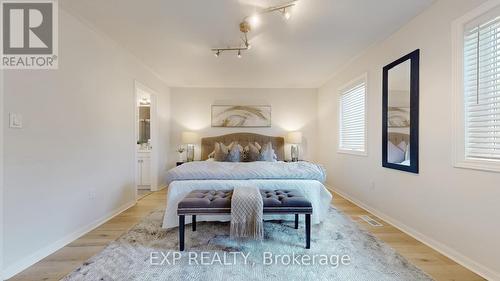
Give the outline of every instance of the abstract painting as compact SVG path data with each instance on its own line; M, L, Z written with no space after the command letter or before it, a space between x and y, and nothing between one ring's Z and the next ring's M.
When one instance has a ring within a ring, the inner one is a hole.
M255 106L219 105L213 105L211 113L212 127L271 127L271 106Z
M389 107L388 112L388 127L391 128L409 128L410 126L410 108L394 107Z

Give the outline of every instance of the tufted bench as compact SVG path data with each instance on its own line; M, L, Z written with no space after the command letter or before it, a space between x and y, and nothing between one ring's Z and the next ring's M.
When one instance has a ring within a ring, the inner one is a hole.
M179 218L179 245L180 251L184 251L185 215L192 215L192 231L196 231L196 215L226 215L231 213L231 201L233 190L196 190L189 193L178 205L177 211ZM263 199L263 214L295 214L295 229L299 228L299 214L305 214L306 249L310 249L311 225L311 215L313 210L311 202L304 197L301 192L294 190L261 190L261 194Z

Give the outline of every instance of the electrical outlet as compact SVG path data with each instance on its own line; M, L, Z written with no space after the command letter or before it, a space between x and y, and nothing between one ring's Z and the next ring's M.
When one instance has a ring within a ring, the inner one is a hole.
M91 189L90 191L89 189L88 195L88 199L95 199L97 197L97 193L96 193L95 189Z
M14 113L10 113L9 116L9 128L12 128L19 129L23 127L23 118L21 114Z

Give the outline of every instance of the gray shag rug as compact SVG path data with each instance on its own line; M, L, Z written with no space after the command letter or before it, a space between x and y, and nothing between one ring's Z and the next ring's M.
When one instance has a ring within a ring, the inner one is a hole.
M163 212L154 212L132 229L62 280L68 281L155 280L338 280L408 281L432 279L374 236L361 229L347 217L330 207L328 219L320 225L314 225L312 229L312 243L310 251L304 248L305 240L303 216L299 230L293 228L293 221L287 222L274 221L265 223L265 237L263 241L234 241L229 238L229 224L218 222L198 222L196 232L192 232L190 225L186 225L186 252L178 253L178 228L167 230L161 228Z

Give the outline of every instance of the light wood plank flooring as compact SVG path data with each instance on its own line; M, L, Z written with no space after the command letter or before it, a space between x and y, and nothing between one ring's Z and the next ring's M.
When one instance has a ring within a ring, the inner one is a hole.
M125 211L119 215L27 269L9 280L10 281L59 280L79 266L85 261L102 250L107 244L116 239L136 224L144 217L155 210L164 209L166 202L166 191L162 190L143 197L135 206ZM339 195L335 194L333 204L336 208L344 213L361 226L392 247L414 264L426 272L438 281L467 281L486 280L477 275L409 236L350 202ZM385 225L382 227L373 227L358 217L361 215L370 215Z
M150 190L143 189L139 189L137 192L138 200L139 200L148 195L152 193L152 191Z
M333 205L339 210L348 216L359 225L363 228L367 230L375 236L389 245L412 263L434 278L437 281L469 281L486 280L429 247L399 230L381 219L361 208L337 194L334 194ZM372 226L360 218L363 215L369 215L384 225L381 227L376 227Z

